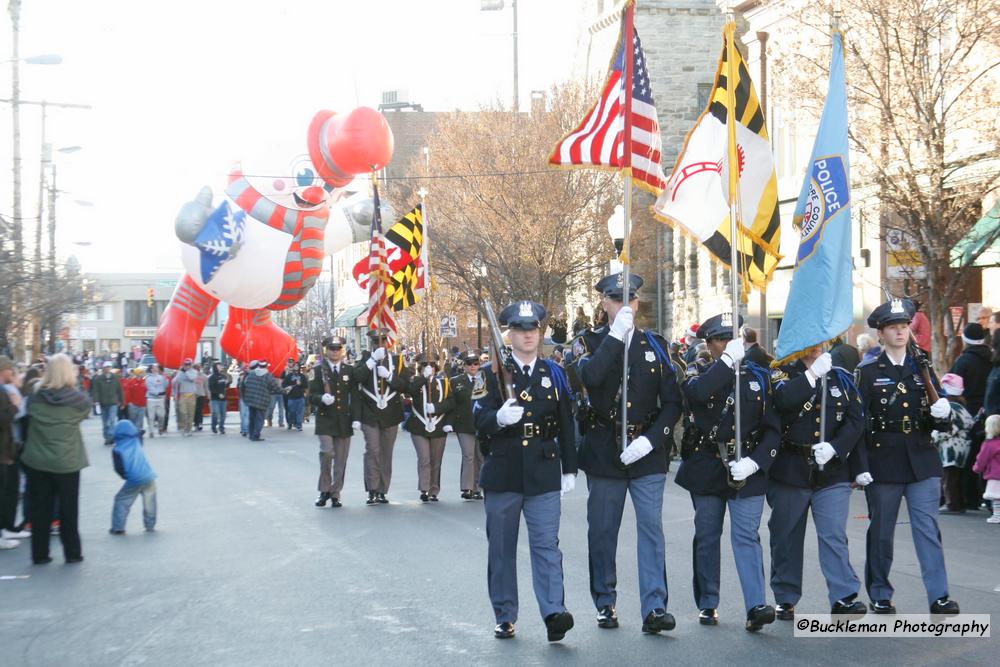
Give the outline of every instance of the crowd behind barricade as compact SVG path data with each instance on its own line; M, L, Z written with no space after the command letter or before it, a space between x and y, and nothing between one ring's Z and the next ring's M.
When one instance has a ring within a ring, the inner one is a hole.
M124 481L111 504L111 535L124 536L130 506L142 496L144 529L156 530L156 474L144 453L144 441L167 434L170 420L183 438L202 432L206 415L213 434L226 436L227 412L238 410L240 436L261 443L267 428L299 432L312 421L320 452L316 507L340 507L352 435L363 437L363 481L367 505L389 505L393 452L400 427L408 432L417 457L417 497L421 503L438 503L449 483L440 477L449 433L456 435L461 463L456 495L463 501L484 501L490 538L490 591L497 617L496 637L513 637L517 610L502 602L510 584L503 576L513 557L503 547L524 512L532 544L558 529L558 496L574 489L577 464L587 473L591 586L600 628L617 628L614 554L624 498L631 495L640 527L638 548L644 633L673 629L674 619L666 610L661 514L663 483L673 461L682 460L676 482L690 492L695 511L695 574L700 623L717 625L719 538L726 509L734 516L733 548L738 564L762 562L758 528L765 499L771 508L771 583L778 609L767 605L759 566L740 572L749 630L756 631L776 618L790 621L801 592L801 550L807 509L812 506L818 537L839 544L846 528L817 507L846 509L850 488L865 488L871 514L865 576L873 613L894 613L888 576L896 515L905 494L912 520L927 523L913 539L923 567L932 613L957 613L957 603L948 599L941 541L932 539L938 513L988 512L987 523L1000 523L1000 324L1000 312L963 327L961 352L940 382L920 357L929 357L929 337L914 303L896 299L877 308L867 319L873 332L811 351L793 364L778 367L753 330L723 313L693 326L676 342L635 327L631 320L641 279L633 276L628 306L614 274L597 284L603 300L593 322L578 310L568 343L541 348L544 308L527 300L510 305L500 316L513 342L509 379L498 379L488 349L425 351L390 343L387 329L371 329L368 349L356 357L339 336L323 339L316 353L288 360L282 373L274 375L265 360L226 364L210 358L184 360L180 369L164 372L156 363L128 368L109 360L92 365L61 353L25 366L0 356L0 549L9 550L30 539L33 563L50 563L49 535L59 534L67 564L84 560L77 526L80 473L89 463L80 428L81 421L98 415L114 469ZM865 613L845 547L820 550L834 613ZM734 456L733 398L723 396L739 367L747 454ZM560 639L574 623L560 600L539 598L551 641ZM628 350L636 391L629 394L627 440L619 436L621 351ZM829 378L828 433L820 437L817 395L820 377ZM559 548L539 548L539 576L562 579L553 559ZM504 400L503 381L515 395ZM527 501L548 498L543 508ZM728 420L729 436L718 430Z

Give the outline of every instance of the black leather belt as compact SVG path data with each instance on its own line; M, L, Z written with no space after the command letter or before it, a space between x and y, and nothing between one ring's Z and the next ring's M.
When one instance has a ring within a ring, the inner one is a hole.
M919 419L914 419L909 416L905 416L902 420L875 420L876 432L883 432L908 434L920 429L923 420Z
M735 457L735 439L724 441L714 441L709 438L708 435L698 431L698 435L694 442L693 448L694 452L703 451L715 454L720 451L720 446L725 448L729 457ZM742 441L741 446L741 455L745 456L754 450L758 443L755 438L749 438Z
M557 434L557 425L555 421L548 421L544 423L522 423L509 428L512 430L516 429L520 431L519 437L528 438L532 438L537 437L546 440L554 439Z

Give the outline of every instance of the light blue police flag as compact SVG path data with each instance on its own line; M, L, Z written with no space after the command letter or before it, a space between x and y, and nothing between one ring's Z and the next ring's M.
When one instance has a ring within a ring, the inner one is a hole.
M791 360L808 348L827 342L849 329L853 318L852 252L846 93L842 34L835 30L828 92L807 175L797 202L794 219L801 236L795 267L777 344L776 355L779 363Z

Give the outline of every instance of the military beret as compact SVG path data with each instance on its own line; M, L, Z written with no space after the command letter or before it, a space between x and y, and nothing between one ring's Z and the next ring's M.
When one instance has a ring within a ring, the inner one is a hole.
M509 305L502 310L498 319L500 325L515 329L530 330L539 328L546 317L546 310L541 304L527 300L522 300Z
M908 299L893 299L876 307L867 318L867 323L870 328L880 329L890 324L903 322L907 323L911 322L916 311L913 302Z
M733 321L731 312L726 312L714 316L708 319L699 326L697 332L697 337L704 340L715 339L733 339ZM742 316L738 316L738 329L743 326L744 321Z
M595 284L594 289L609 298L619 301L623 300L624 285L623 274L619 272L607 275ZM630 300L635 298L637 290L644 284L643 278L633 273L629 273L629 288Z

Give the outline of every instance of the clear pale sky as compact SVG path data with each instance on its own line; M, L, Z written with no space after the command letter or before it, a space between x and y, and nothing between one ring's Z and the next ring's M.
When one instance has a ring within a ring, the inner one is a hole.
M266 157L279 169L303 147L307 123L315 111L326 108L342 112L359 105L378 106L381 90L401 88L428 111L475 109L494 100L512 98L511 10L482 12L479 0L397 0L345 1L175 0L171 2L48 0L23 0L20 56L54 53L64 57L61 66L21 65L21 99L92 104L93 110L49 110L46 133L55 148L78 145L84 149L70 155L56 153L59 189L64 191L57 206L60 256L77 255L87 271L143 271L179 268L179 247L172 230L175 213L206 184L219 191L234 160ZM519 0L520 104L526 109L530 92L579 75L587 69L588 24L595 19L596 3L586 0ZM40 109L26 104L22 108L22 211L28 242L33 238L39 187ZM12 149L10 105L0 104L1 163L0 210L8 218L12 209L10 157ZM5 1L0 42L4 59L10 58L10 24ZM0 69L0 99L11 97L10 63ZM604 69L609 56L595 44L589 69ZM89 208L75 203L74 199L94 203Z

